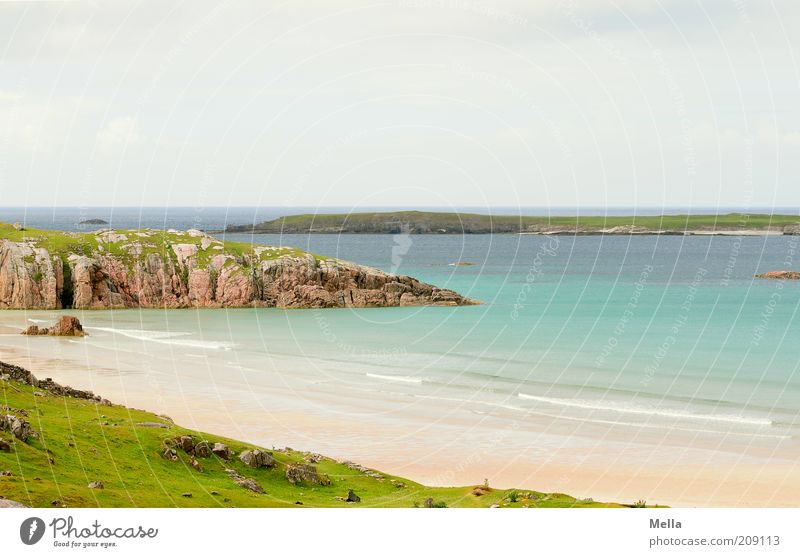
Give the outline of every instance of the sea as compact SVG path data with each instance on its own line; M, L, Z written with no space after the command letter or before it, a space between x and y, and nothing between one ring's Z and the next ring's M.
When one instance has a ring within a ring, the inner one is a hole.
M546 439L560 448L580 437L646 438L680 447L678 431L710 447L732 442L773 455L795 455L800 433L800 282L756 279L757 272L800 268L800 236L576 236L504 235L292 235L228 234L228 239L267 245L292 246L414 277L483 302L476 306L305 310L251 309L82 311L82 319L89 334L84 345L51 340L60 359L92 349L99 363L95 375L147 375L146 389L154 401L178 389L187 408L204 396L209 413L235 407L252 416L262 412L285 423L297 411L319 423L364 423L391 433L394 445L440 421L457 429L462 415L485 416L522 432L526 421L547 420ZM24 221L29 226L75 230L79 218L105 218L118 228L150 227L218 229L290 213L285 210L228 209L166 209L28 209L24 215L3 208L0 221ZM361 440L346 431L323 444L347 455ZM279 434L282 441L313 447L317 441L291 425ZM8 312L21 322L47 321L59 312ZM529 435L507 443L543 443L545 438ZM266 426L255 438L264 441L275 431ZM470 426L476 440L484 433Z

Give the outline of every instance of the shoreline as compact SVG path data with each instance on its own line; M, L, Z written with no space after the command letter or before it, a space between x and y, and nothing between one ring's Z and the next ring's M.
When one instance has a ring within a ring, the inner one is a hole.
M797 465L783 457L771 458L767 447L754 451L751 443L729 439L713 453L704 448L704 439L686 435L683 446L651 448L665 442L644 430L613 428L606 430L582 424L577 434L558 420L518 420L501 414L453 411L444 416L394 416L376 425L363 421L377 402L367 399L357 401L363 408L338 409L336 399L326 392L306 393L305 409L293 409L291 387L265 394L251 390L237 397L219 387L198 391L198 379L187 374L189 363L175 367L172 378L149 375L145 366L133 374L120 356L104 361L98 349L86 343L41 342L40 338L9 342L17 336L0 336L0 360L24 367L40 378L47 377L79 389L90 389L116 403L165 415L188 427L265 446L292 446L356 462L433 486L481 484L487 476L493 486L563 492L599 500L627 502L644 499L649 503L676 506L794 506L800 497L797 482L788 481L798 473ZM682 456L673 462L656 458L656 454L667 456L679 448ZM632 444L624 440L632 435L636 441Z

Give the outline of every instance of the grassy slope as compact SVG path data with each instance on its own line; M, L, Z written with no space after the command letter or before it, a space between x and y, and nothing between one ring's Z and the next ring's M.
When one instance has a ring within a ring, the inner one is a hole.
M482 496L472 495L472 487L430 488L405 479L386 476L382 482L329 459L322 460L316 466L333 480L329 486L292 485L284 478L283 465L302 460L306 454L289 450L272 451L280 465L275 469L249 469L236 457L227 463L215 457L200 459L204 469L201 473L189 466L187 455L179 450L180 462L171 462L161 456L163 441L179 435L191 435L198 439L227 443L237 454L251 445L189 430L173 425L166 429L135 426L141 422L169 422L153 414L120 406L107 406L85 400L55 396L48 392L35 396L36 389L14 381L0 381L0 406L28 410L27 419L39 436L24 443L14 440L12 453L0 452L0 471L11 471L13 476L0 478L0 495L27 505L49 507L54 500L68 507L226 507L274 507L295 506L298 500L306 506L325 507L361 506L390 507L412 507L428 498L451 507L487 507L493 504L516 507L617 507L622 505L597 503L560 494L547 494L526 490L518 492L517 502L510 502L512 490L494 490ZM266 494L255 494L233 483L223 469L230 467L259 482L265 489ZM345 496L351 487L363 501L354 505L335 498ZM95 479L104 482L105 489L90 489L86 486ZM11 441L10 432L0 430L0 437ZM181 496L186 492L193 494L190 498Z
M346 231L375 230L385 229L391 223L404 223L418 229L457 231L477 231L516 232L532 226L556 226L570 228L580 227L592 230L598 230L627 225L635 225L653 230L669 231L704 230L711 229L728 230L732 229L757 230L800 223L800 217L789 215L746 214L734 213L723 215L672 215L650 216L582 216L578 217L514 216L405 211L372 213L297 215L283 217L256 225L256 230L264 232L291 232L310 229L317 230L342 229ZM249 229L249 226L235 227L229 229Z

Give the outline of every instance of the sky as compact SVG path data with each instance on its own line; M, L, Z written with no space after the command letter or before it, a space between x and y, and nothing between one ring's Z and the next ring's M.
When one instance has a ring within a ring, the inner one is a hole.
M5 206L125 206L418 207L800 207L800 4L795 0L416 0L384 1L319 0L206 2L161 0L140 2L0 2L0 198Z

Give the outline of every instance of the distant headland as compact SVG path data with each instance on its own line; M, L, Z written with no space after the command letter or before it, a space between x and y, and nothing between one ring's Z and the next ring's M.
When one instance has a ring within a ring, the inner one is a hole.
M367 212L343 214L306 214L287 216L255 224L230 224L223 232L230 233L317 234L489 234L629 235L800 235L800 215L783 215L732 213L720 215L596 216L519 216L448 212L397 211L393 212Z

